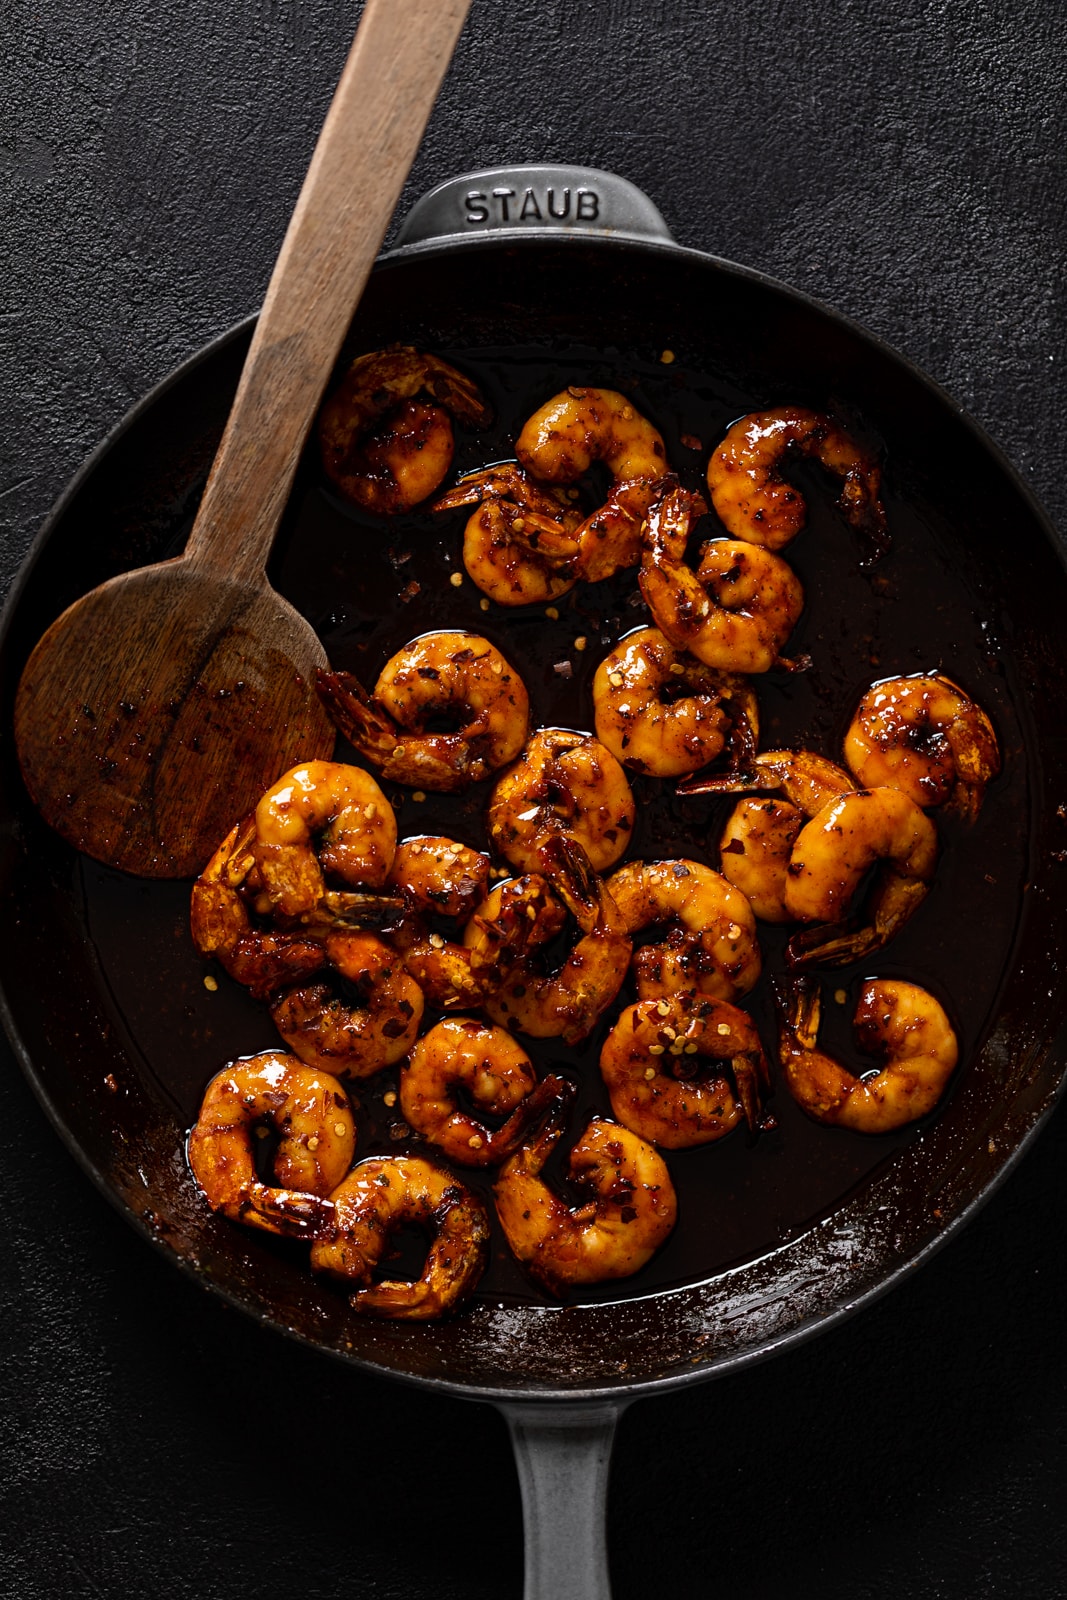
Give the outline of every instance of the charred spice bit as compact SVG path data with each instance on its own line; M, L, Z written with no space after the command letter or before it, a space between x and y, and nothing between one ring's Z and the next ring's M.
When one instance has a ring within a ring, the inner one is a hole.
M104 1085L107 1090L112 1093L117 1093L118 1089L118 1084L113 1074L109 1073L104 1078Z
M703 449L702 442L696 435L685 433L680 436L680 443L687 449L698 452Z

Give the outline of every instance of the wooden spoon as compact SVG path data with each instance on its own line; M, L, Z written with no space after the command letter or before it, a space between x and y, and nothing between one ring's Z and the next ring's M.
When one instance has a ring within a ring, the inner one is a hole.
M155 878L196 874L231 826L286 768L301 760L331 755L335 734L315 693L315 670L328 663L311 626L269 586L264 568L310 425L420 142L471 0L368 0L277 261L233 406L186 549L182 557L115 577L72 605L45 633L26 665L16 698L15 734L26 787L47 821L77 848L106 863Z

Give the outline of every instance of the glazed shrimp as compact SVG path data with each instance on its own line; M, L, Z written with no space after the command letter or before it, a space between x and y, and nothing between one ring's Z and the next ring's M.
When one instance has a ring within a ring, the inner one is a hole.
M676 1222L677 1200L666 1164L656 1150L632 1132L604 1118L594 1117L568 1156L567 1178L590 1199L570 1206L547 1185L540 1174L562 1131L563 1118L557 1111L534 1138L505 1163L493 1188L497 1212L511 1250L537 1282L557 1295L574 1286L632 1276L644 1266L668 1238Z
M477 506L464 528L463 561L470 578L485 595L505 607L551 602L571 589L577 580L575 565L578 546L574 535L584 519L562 490L537 485L516 463L505 463L467 476L434 503L435 512L470 505Z
M291 918L316 910L326 895L325 873L335 874L348 884L379 888L384 884L395 853L396 827L393 810L373 776L361 769L333 762L315 761L291 769L269 789L257 805L252 856L264 890L264 907ZM317 834L319 841L318 856L312 844Z
M1000 771L1000 752L990 718L955 684L942 674L917 674L877 682L862 698L845 737L844 756L860 787L887 786L902 791L923 808L948 802L948 807L971 822L977 817L986 785Z
M318 689L330 715L344 736L379 769L387 780L444 793L461 792L514 759L527 739L530 706L523 681L502 655L485 637L461 631L439 631L420 636L394 655L382 670L371 697L352 674L318 672ZM443 718L457 725L455 732L427 732L428 725Z
M937 836L933 823L915 803L894 789L882 788L843 795L820 810L799 832L787 868L785 906L793 919L824 925L796 933L785 950L791 967L847 964L883 947L906 922L926 896L937 860ZM883 863L867 908L867 924L838 932L836 927L846 916L862 876L876 862Z
M424 1008L423 992L406 969L398 953L374 935L353 930L337 930L326 939L326 957L337 974L354 990L354 1003L339 995L329 982L291 989L273 1002L270 1013L276 1028L292 1051L308 1065L362 1079L405 1056L414 1043Z
M518 1147L530 1122L559 1091L563 1080L550 1076L539 1089L535 1070L527 1055L507 1031L469 1017L446 1018L418 1040L399 1076L400 1111L413 1129L434 1144L454 1163L479 1167L498 1164ZM461 1087L466 1093L473 1111L462 1110L456 1094ZM507 1120L492 1129L481 1119L486 1115Z
M333 1225L311 1247L312 1268L359 1286L349 1299L357 1312L401 1320L429 1320L439 1318L461 1305L475 1289L488 1261L489 1227L484 1205L453 1176L424 1159L407 1156L363 1159L333 1193ZM413 1226L429 1232L432 1238L422 1271L415 1281L387 1280L375 1283L372 1275L386 1255L392 1237L400 1228Z
M812 751L774 750L755 756L738 771L690 779L677 787L680 794L736 793L755 789L760 797L740 800L728 819L720 839L721 872L743 894L760 920L783 923L793 918L785 899L789 864L796 839L806 819L816 815L826 804L856 787L847 772Z
M624 1011L606 1039L601 1054L601 1072L610 1095L613 1112L624 1125L643 1138L668 1149L689 1148L717 1140L733 1129L744 1116L751 1130L756 1131L763 1097L769 1086L769 1071L757 1030L747 1014L725 1002L684 992L653 1000L642 1001ZM710 1076L700 1070L706 1062L712 1063ZM733 1082L723 1072L728 1064Z
M789 1090L806 1113L817 1121L870 1134L890 1131L929 1113L939 1101L958 1060L957 1037L940 1003L918 985L896 980L872 980L864 983L853 1022L857 1049L885 1063L879 1072L859 1077L816 1047L821 1007L819 987L812 979L793 979L780 1003L779 1056Z
M407 346L365 354L355 361L322 407L317 427L324 470L342 493L364 509L385 516L407 511L431 495L451 467L454 443L450 414L469 427L484 427L492 417L475 383L440 359Z
M731 536L777 551L790 542L804 525L806 509L802 495L779 475L783 460L792 449L813 458L843 483L839 505L850 524L867 538L872 549L865 566L885 553L889 546L885 515L880 496L880 471L872 456L863 450L832 417L797 407L786 407L748 415L733 424L708 461L707 480L713 506Z
M333 1209L326 1198L347 1173L355 1150L356 1129L349 1100L341 1084L327 1073L315 1071L283 1052L267 1052L229 1064L210 1081L188 1143L188 1158L194 1175L211 1208L231 1219L272 1233L305 1236L320 1229ZM273 1158L273 1175L281 1187L271 1187L258 1179L253 1151L253 1132L270 1125L280 1136Z
M559 834L547 837L540 851L541 863L557 894L574 917L582 935L558 972L542 976L529 959L519 962L485 1002L485 1008L495 1022L537 1037L563 1037L568 1044L577 1044L587 1036L623 984L633 948L611 894L591 866L582 848L572 839Z
M616 864L628 846L636 814L634 800L626 775L618 761L595 737L572 730L551 728L535 731L515 765L498 779L490 797L488 809L489 834L494 847L519 871L538 871L538 851L545 834L564 833L576 838L597 872Z
M633 965L639 1000L657 998L686 990L729 1001L750 990L760 977L761 959L753 912L745 896L718 873L692 860L628 863L613 874L607 885L629 935L659 924L672 924L666 940L643 946L634 952Z
M684 560L693 508L691 495L676 488L650 509L640 576L641 591L658 627L677 648L687 650L708 666L729 672L762 673L775 666L794 666L779 654L804 609L803 589L791 568L779 557L755 544L734 540L713 540L703 547L700 564L695 573Z
M667 455L662 437L622 394L608 389L571 387L552 398L529 418L516 441L516 453L524 469L549 485L575 484L597 460L604 464L614 479L606 503L574 531L573 576L596 582L641 561L641 526L656 495L661 492Z
M758 703L748 680L737 674L717 672L692 656L676 649L657 628L641 628L625 636L597 668L593 688L596 736L624 766L662 778L692 773L716 759L730 741L738 761L754 753L758 734Z
M194 944L202 955L216 957L229 976L249 988L256 998L263 999L282 986L309 976L326 964L324 942L307 932L283 931L256 927L243 891L254 873L255 818L250 816L234 826L193 885L189 920Z

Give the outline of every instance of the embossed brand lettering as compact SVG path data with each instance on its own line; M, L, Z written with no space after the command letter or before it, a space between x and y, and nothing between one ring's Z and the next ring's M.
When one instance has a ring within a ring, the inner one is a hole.
M600 195L594 190L582 187L572 192L569 186L559 188L550 186L540 193L531 186L521 191L503 187L494 189L491 194L484 191L468 191L464 198L464 221L469 226L476 227L486 224L514 224L524 222L563 221L592 222L600 217Z

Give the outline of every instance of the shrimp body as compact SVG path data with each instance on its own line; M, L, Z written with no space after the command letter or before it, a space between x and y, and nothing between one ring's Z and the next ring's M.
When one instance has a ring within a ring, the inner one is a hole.
M691 779L679 786L679 794L736 793L754 789L759 796L740 800L727 821L720 839L721 872L745 896L759 920L785 923L794 915L785 903L789 864L795 842L806 819L816 815L828 802L855 789L849 773L812 751L775 750L753 757L737 771Z
M355 1150L356 1129L349 1100L341 1084L327 1073L315 1071L282 1052L267 1052L229 1064L210 1081L188 1143L188 1157L194 1176L212 1208L233 1220L276 1234L306 1236L323 1226L332 1209L326 1198L347 1173ZM270 1124L280 1136L273 1160L273 1174L280 1188L266 1185L257 1176L253 1150L253 1133Z
M562 1130L562 1120L557 1116L505 1163L493 1188L497 1211L510 1248L532 1277L550 1291L559 1294L574 1286L628 1277L640 1270L671 1234L677 1215L677 1200L666 1164L655 1149L632 1132L603 1118L594 1118L569 1153L568 1175L572 1183L591 1196L584 1204L569 1205L542 1180L541 1171Z
M937 836L933 823L915 803L897 790L882 788L845 794L820 810L799 832L787 868L785 904L791 919L830 925L804 930L791 940L786 953L790 966L845 964L883 947L924 900L937 862ZM868 908L868 925L840 933L832 926L846 918L861 877L876 862L883 862Z
M309 976L325 965L326 957L323 941L306 932L265 929L255 926L244 891L255 874L255 821L252 815L233 827L193 885L190 908L190 924L194 943L200 954L217 958L227 974L250 989L255 997L263 999L287 983Z
M714 1141L732 1130L744 1116L751 1128L757 1128L762 1098L769 1086L769 1071L758 1033L749 1016L726 1002L684 992L655 1000L643 1000L625 1010L604 1042L600 1064L616 1118L639 1136L665 1148L688 1148ZM701 1069L710 1061L711 1075Z
M596 736L624 766L660 777L686 775L711 762L721 753L733 728L744 727L738 738L745 751L754 750L758 731L758 708L754 691L742 675L717 672L687 653L677 650L658 628L641 628L624 637L598 667L593 684Z
M354 992L354 1000L341 996L329 982L294 988L278 997L271 1006L272 1021L291 1050L310 1066L359 1078L369 1076L407 1054L415 1040L425 1004L422 990L408 972L399 954L373 934L352 930L338 930L327 936L326 951L329 964Z
M571 730L551 728L535 731L515 765L498 779L490 796L488 815L490 837L495 848L519 871L539 870L539 848L546 834L566 833L577 840L597 872L616 864L628 846L636 814L634 800L625 772L611 752L592 736Z
M786 562L766 549L741 540L716 540L704 545L697 571L685 564L685 551L693 509L693 496L675 488L650 509L639 583L657 626L678 649L687 650L713 669L742 673L761 673L782 662L780 653L804 608L802 585Z
M355 1311L398 1320L432 1320L443 1316L466 1301L483 1274L488 1257L489 1227L484 1205L454 1177L421 1157L399 1156L391 1158L369 1158L360 1162L332 1195L333 1221L311 1248L311 1267L358 1286L349 1299ZM404 1226L420 1227L432 1235L426 1259L418 1279L373 1282L374 1271L386 1256L393 1235Z
M898 789L923 808L949 802L949 807L971 821L977 816L986 785L1000 771L1000 751L989 717L955 683L940 674L916 674L876 683L862 698L845 737L844 756L859 785L866 787L886 786Z
M270 788L257 805L252 852L268 905L279 915L293 917L314 911L326 894L325 873L337 874L347 884L381 888L391 867L396 843L396 825L393 810L373 776L358 767L314 760L290 770ZM318 854L312 845L318 836Z
M418 1040L401 1072L399 1088L400 1108L411 1128L439 1147L452 1162L479 1167L498 1164L515 1150L545 1097L551 1098L561 1082L553 1077L540 1100L531 1105L538 1081L531 1061L508 1032L468 1016L445 1019ZM460 1106L456 1092L462 1087L473 1109L470 1113ZM493 1129L482 1119L487 1115L508 1120Z
M454 445L450 413L469 426L482 427L491 416L475 383L439 358L406 346L367 354L354 361L319 413L319 440L324 469L341 492L364 509L383 516L410 510L434 492L451 467Z
M529 718L528 694L520 677L490 641L476 634L445 630L422 635L394 655L382 670L371 697L351 673L318 673L318 689L334 722L347 739L391 781L446 793L461 792L514 759L526 740ZM453 733L428 731L430 724L443 718L458 725Z
M687 990L729 1001L750 990L760 977L761 961L753 911L744 895L720 874L692 860L672 860L653 862L630 862L616 871L607 883L628 935L657 924L673 924L665 941L643 946L634 953L633 964L639 999L646 1000Z
M443 836L424 835L406 839L398 845L388 880L389 884L404 889L417 911L455 918L468 918L485 896L488 887L490 863L485 853Z
M884 511L880 498L880 471L873 458L830 416L797 407L786 407L748 415L733 424L708 461L707 480L713 506L731 536L778 551L791 541L804 525L806 509L802 495L781 477L781 467L790 450L812 457L842 482L839 505L850 524L870 540L874 558L888 547Z
M577 921L581 936L559 971L543 976L528 958L518 963L485 1002L485 1008L496 1023L539 1037L562 1037L571 1045L585 1038L623 985L633 946L608 888L593 870L585 853L574 840L557 834L546 839L540 850L541 863L557 894Z
M885 1063L879 1072L859 1078L816 1046L821 1005L818 985L808 978L793 979L780 1010L779 1056L788 1087L805 1112L817 1121L866 1133L885 1133L928 1114L939 1101L958 1060L957 1037L940 1003L922 987L898 980L871 980L863 984L854 1020L854 1034L857 1048Z
M481 591L500 605L517 606L550 602L570 590L577 579L576 563L579 546L574 536L583 519L562 490L540 486L515 463L505 463L467 476L435 502L433 510L442 511L473 504L477 506L464 528L463 561L469 576Z

